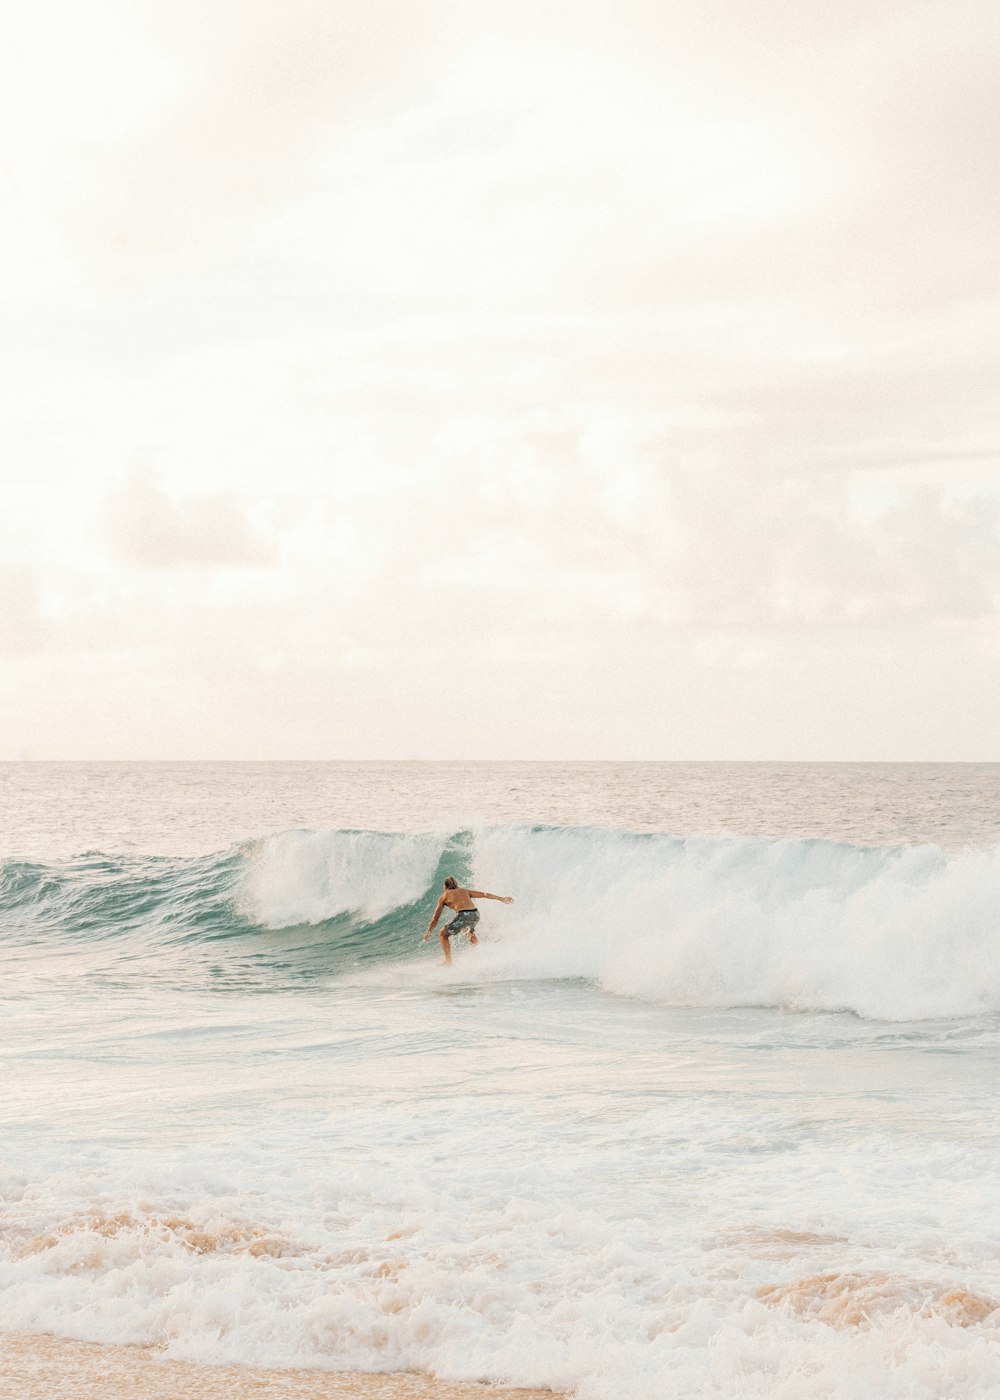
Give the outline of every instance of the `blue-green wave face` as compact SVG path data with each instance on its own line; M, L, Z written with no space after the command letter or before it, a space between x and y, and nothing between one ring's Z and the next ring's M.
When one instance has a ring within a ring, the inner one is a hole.
M196 858L118 857L92 852L58 865L10 862L0 867L0 938L6 948L63 954L63 972L119 982L132 977L243 988L258 980L275 987L320 978L376 959L412 955L431 915L446 873L467 879L469 837L461 833L448 838L347 831L286 833L209 856Z

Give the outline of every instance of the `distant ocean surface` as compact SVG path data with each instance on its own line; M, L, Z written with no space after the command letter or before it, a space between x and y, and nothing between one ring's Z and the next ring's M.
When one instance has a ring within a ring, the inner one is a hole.
M0 1332L155 1345L177 1360L273 1367L419 1372L576 1392L584 1400L967 1400L1000 1395L1000 765L483 763L60 764L0 764ZM483 903L479 948L459 947L451 971L422 938L444 875L515 898L515 904Z

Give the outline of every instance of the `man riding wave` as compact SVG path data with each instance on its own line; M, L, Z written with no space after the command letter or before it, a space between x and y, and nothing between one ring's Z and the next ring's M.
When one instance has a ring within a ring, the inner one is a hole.
M424 942L429 939L445 907L455 912L456 917L441 929L439 936L446 964L451 965L450 937L460 932L466 932L470 943L478 943L475 929L481 915L473 901L477 899L488 899L510 904L514 898L460 887L454 877L450 876L444 880L444 890L438 901L432 919L424 936Z

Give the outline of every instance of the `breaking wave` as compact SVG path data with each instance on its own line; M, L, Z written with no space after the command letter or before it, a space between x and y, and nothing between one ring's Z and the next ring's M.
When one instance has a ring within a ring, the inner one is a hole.
M485 905L483 946L457 966L470 979L588 979L613 994L684 1006L752 1006L851 1011L865 1017L896 1021L1000 1013L1000 851L946 854L934 846L886 848L808 841L637 835L611 829L510 827L441 835L345 831L288 831L212 856L186 860L89 854L58 866L9 862L0 868L0 935L7 944L57 941L89 950L90 966L122 976L136 947L166 974L199 980L220 961L219 940L226 940L225 963L230 976L301 981L426 957L420 939L445 873L517 899L511 908Z

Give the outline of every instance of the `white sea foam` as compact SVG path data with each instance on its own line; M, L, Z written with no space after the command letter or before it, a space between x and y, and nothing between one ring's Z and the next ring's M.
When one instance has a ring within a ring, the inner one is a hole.
M441 839L433 836L346 831L291 831L257 841L249 855L237 899L243 912L263 926L283 927L299 923L320 923L344 914L355 914L367 921L377 920L399 907L413 903L426 892L440 857Z
M503 924L504 943L486 956L508 976L586 976L612 992L678 1005L719 1006L753 1005L816 1010L850 1010L864 1016L895 1021L988 1013L1000 1010L1000 856L996 851L945 855L936 847L864 848L821 842L645 837L603 831L502 829L483 834L476 843L476 865L519 896L513 918Z
M418 1369L449 1379L487 1378L576 1390L584 1399L715 1400L778 1395L791 1400L850 1400L874 1394L894 1400L987 1400L1000 1384L1000 1315L994 1310L1000 1239L981 1228L989 1150L925 1140L924 1161L914 1164L911 1142L880 1131L786 1158L780 1201L768 1191L769 1151L795 1118L757 1114L750 1139L733 1148L739 1120L725 1104L664 1102L625 1125L612 1114L588 1137L554 1105L484 1106L471 1095L450 1105L341 1114L322 1161L308 1132L253 1133L222 1149L190 1151L168 1173L152 1158L91 1151L86 1172L51 1173L39 1159L28 1178L6 1180L0 1263L3 1330L53 1333L85 1340L158 1343L177 1359L371 1370ZM950 1202L931 1226L930 1195L947 1189ZM907 1183L909 1205L899 1207L900 1182Z

